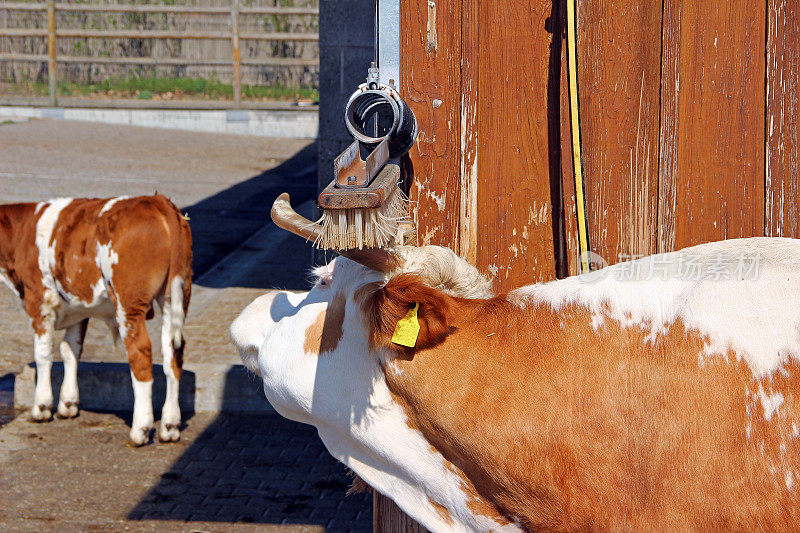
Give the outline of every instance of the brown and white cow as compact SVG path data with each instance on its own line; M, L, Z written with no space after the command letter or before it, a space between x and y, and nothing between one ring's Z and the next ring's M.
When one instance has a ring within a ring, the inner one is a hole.
M67 329L59 348L64 365L64 377L57 409L58 416L75 417L78 413L77 367L89 318L100 318L124 341L130 365L135 399L130 439L136 446L147 442L153 421L151 344L145 326L145 320L153 315L155 301L163 311L162 350L167 389L159 436L164 441L179 440L180 413L178 402L178 385L181 373L184 343L183 325L191 294L191 233L188 224L173 204L161 194L146 197L123 197L104 199L56 199L44 202L0 205L0 277L20 298L35 332L34 349L37 377L32 418L37 421L50 420L53 399L50 380L55 329Z
M595 273L526 287L492 298L481 275L450 251L436 247L350 252L317 271L317 284L307 293L270 292L254 301L230 327L245 364L261 376L268 401L284 416L316 427L329 452L432 531L713 530L797 531L800 514L800 240L757 238L709 243L677 252L618 264ZM420 331L414 348L403 347L390 341L397 324L417 303ZM291 215L280 223L312 239L315 228ZM276 210L286 212L288 198Z

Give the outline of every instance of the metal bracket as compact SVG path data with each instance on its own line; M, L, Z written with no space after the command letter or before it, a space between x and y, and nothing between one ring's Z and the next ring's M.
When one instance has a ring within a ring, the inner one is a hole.
M400 168L398 160L394 159L377 168L377 173L372 180L365 186L338 186L336 179L328 185L318 197L318 204L320 208L325 210L348 209L373 209L381 207L389 197L396 190L400 176Z
M377 147L367 156L366 160L362 160L360 156L360 143L355 141L334 160L335 186L340 188L367 187L389 159L388 137L379 143Z

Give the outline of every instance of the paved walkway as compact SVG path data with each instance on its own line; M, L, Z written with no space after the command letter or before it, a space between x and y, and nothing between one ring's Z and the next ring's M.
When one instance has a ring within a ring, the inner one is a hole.
M138 449L126 446L128 415L83 412L76 420L57 420L48 424L32 424L24 414L0 429L0 531L265 531L283 531L269 525L310 525L318 528L286 528L291 531L371 532L370 495L343 496L350 481L345 469L325 451L313 428L292 423L276 415L247 416L198 414L188 419L180 442L172 444L154 443Z
M249 415L185 413L181 442L174 444L152 443L137 450L126 446L128 415L85 411L76 419L39 425L29 422L25 413L8 423L12 376L32 361L32 336L27 318L12 294L0 286L0 517L0 531L273 531L272 525L304 525L335 531L371 531L371 497L366 494L344 497L349 480L344 468L327 454L313 429L270 414ZM43 120L0 125L0 201L36 201L60 195L83 196L165 193L190 215L195 243L196 286L187 322L187 362L238 364L238 356L228 340L227 325L265 287L303 288L311 255L307 244L295 236L272 233L266 217L273 198L287 189L295 202L310 198L315 190L314 145L305 141L265 139ZM113 346L103 324L90 324L83 361L126 361L123 351ZM160 362L157 319L149 323L155 362Z

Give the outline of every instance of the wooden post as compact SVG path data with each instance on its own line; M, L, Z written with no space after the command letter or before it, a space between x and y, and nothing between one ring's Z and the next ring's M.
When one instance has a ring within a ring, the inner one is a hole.
M54 0L48 0L47 5L48 35L48 64L49 86L49 104L53 107L57 106L56 83L56 41L55 28L56 24L55 19L55 4Z
M390 499L375 491L373 493L373 533L427 533L427 529L417 523L407 515Z
M239 108L241 105L241 60L239 42L239 29L238 25L239 5L239 0L231 0L231 32L232 54L232 81L234 97L234 108Z

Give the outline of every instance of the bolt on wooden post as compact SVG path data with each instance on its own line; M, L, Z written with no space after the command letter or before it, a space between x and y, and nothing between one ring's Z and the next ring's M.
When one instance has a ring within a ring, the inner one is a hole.
M238 24L239 6L239 0L231 0L231 33L232 55L232 84L233 86L234 108L239 108L241 105L241 60L239 42L239 28Z
M56 36L55 29L56 25L55 16L55 4L54 0L48 0L47 5L48 37L48 64L49 86L49 104L53 107L57 106L56 83Z

